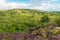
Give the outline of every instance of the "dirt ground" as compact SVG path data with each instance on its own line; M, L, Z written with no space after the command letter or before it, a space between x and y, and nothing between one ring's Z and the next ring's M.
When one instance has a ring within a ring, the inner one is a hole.
M37 34L36 35L23 34L23 33L0 33L0 40L60 40L60 38L59 39L55 38L56 36L55 35L53 39L48 39L48 38L45 38L42 36L41 35ZM54 39L55 38L55 39Z

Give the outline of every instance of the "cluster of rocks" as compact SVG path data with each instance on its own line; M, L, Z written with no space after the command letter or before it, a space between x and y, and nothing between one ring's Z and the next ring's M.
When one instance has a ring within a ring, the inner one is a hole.
M41 34L29 35L29 34L17 33L1 33L0 36L0 40L60 40L60 34L52 36L52 39L45 38L42 36L41 35Z

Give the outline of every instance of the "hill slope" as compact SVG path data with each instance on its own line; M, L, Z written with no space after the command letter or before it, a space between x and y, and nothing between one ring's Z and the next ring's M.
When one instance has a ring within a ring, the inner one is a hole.
M27 31L29 28L34 28L38 26L43 24L43 25L47 25L48 23L52 23L55 19L57 15L59 15L60 14L60 12L44 12L44 11L39 11L39 10L30 10L30 9L12 9L12 10L4 10L4 11L2 10L2 11L0 11L0 32L23 32L24 31L24 32ZM49 20L49 22L47 22ZM41 21L41 20L43 20ZM51 19L52 18L52 19ZM50 19L50 20L49 19Z

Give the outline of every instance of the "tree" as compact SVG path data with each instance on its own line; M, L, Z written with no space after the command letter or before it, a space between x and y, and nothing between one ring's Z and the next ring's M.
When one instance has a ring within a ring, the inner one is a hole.
M41 17L41 22L43 27L44 26L48 23L49 23L50 19L49 19L48 15L45 15Z

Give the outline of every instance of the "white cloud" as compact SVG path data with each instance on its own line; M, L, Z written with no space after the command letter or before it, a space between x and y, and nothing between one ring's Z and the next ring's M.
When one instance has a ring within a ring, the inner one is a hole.
M36 1L34 0L34 3L33 6L31 3L31 7L34 9L38 9L46 11L46 10L49 11L60 11L60 5L59 0L36 0ZM38 1L36 4L35 2L37 1ZM38 3L39 1L41 3Z
M8 9L19 8L25 8L34 9L45 10L46 11L47 10L54 11L52 10L56 11L60 11L60 3L55 3L59 1L60 0L31 0L31 3L30 4L22 3L10 2L7 1L9 0L0 0L0 10L4 9Z
M0 3L0 10L4 9L8 9L19 8L26 8L29 4L22 3L10 2L6 1L8 0L1 0Z

